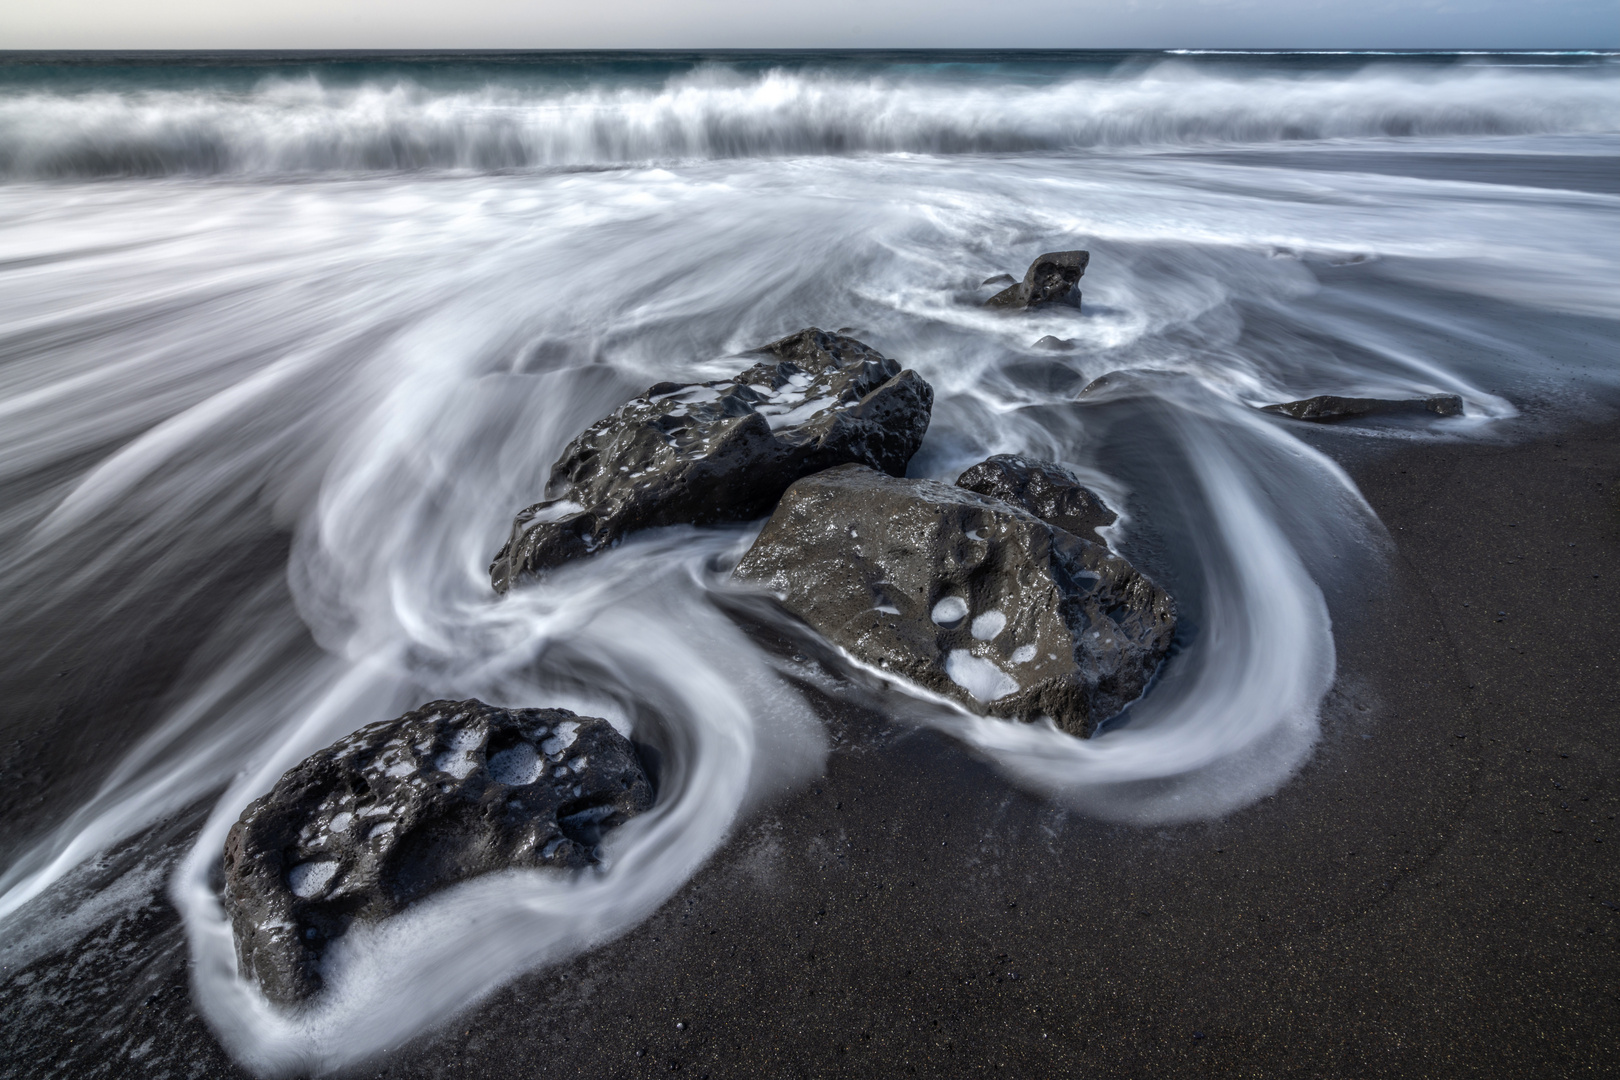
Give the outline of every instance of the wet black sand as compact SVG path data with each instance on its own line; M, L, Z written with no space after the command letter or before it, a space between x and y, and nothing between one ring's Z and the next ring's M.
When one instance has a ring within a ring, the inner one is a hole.
M1122 1076L1610 1076L1620 1074L1620 786L1615 739L1620 702L1620 424L1609 420L1515 446L1394 444L1348 463L1396 544L1385 576L1344 586L1332 599L1340 671L1314 759L1275 796L1217 823L1143 830L1072 817L1016 792L950 741L828 707L837 742L824 778L752 814L720 856L649 921L619 941L501 991L445 1031L359 1071L364 1076ZM77 945L75 954L0 975L0 1067L6 1076L238 1076L189 1007L175 918L159 900Z

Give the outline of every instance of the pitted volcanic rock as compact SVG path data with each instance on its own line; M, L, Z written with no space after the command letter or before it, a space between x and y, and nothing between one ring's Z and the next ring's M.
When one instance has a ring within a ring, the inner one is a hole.
M1022 280L1007 287L984 302L987 308L1022 310L1055 304L1081 306L1081 295L1077 287L1089 263L1089 251L1079 250L1046 253L1037 257L1031 264Z
M858 659L986 714L1030 720L1046 715L1071 734L1086 736L1141 694L1168 652L1175 626L1175 605L1162 590L1099 543L1090 542L1002 500L935 481L897 479L860 466L843 466L802 479L788 490L757 540L736 568L735 577L769 590L814 629Z
M1095 538L1095 528L1112 524L1117 516L1096 493L1087 488L1067 469L1055 463L1035 460L1016 455L996 455L964 471L957 480L957 485L967 490L994 497L1024 509L1050 524L1087 540Z
M274 1003L296 1005L321 989L320 962L326 946L357 921L378 922L446 886L486 873L513 868L577 869L593 863L602 834L652 806L654 792L633 746L606 721L556 709L505 710L471 700L432 702L395 720L372 724L303 760L243 812L226 840L224 901L233 926L241 969Z
M492 583L502 593L527 576L601 550L640 529L679 524L703 525L746 520L766 515L789 485L801 477L839 464L854 463L901 475L927 430L934 393L924 379L855 339L810 328L756 350L767 358L729 380L690 384L660 383L590 427L569 445L550 473L545 500L518 513L508 540L491 565Z

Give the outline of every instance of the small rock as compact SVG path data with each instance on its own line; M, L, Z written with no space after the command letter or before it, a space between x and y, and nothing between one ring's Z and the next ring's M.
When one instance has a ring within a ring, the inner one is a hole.
M579 868L592 863L601 834L653 805L653 790L632 745L606 721L556 709L505 710L469 700L432 702L395 720L369 725L296 765L265 795L248 806L228 835L224 852L225 906L232 922L241 969L274 1002L293 1005L321 989L319 962L326 944L356 921L380 921L446 885L507 868Z
M901 475L927 430L933 390L921 377L855 339L810 328L756 350L767 359L731 379L699 384L659 383L576 437L552 469L544 500L517 514L509 538L489 567L494 588L501 593L523 578L613 545L629 532L660 526L738 521L764 516L794 479L829 467L853 462Z
M976 712L1029 720L1045 715L1071 734L1087 736L1141 693L1169 649L1176 621L1172 600L1120 557L1003 500L934 481L897 479L861 466L843 466L800 480L791 487L734 574L774 592L789 610L859 659L960 702Z
M981 284L982 286L1001 285L1003 286L1016 284L1017 280L1012 275L1005 273L995 275L984 280Z
M1412 414L1430 413L1444 418L1463 414L1463 401L1459 395L1437 395L1424 399L1396 399L1354 398L1329 395L1320 395L1312 398L1266 406L1261 410L1295 419L1321 423L1371 415Z
M995 455L963 472L956 482L959 487L996 498L1026 510L1049 524L1087 540L1093 537L1097 527L1113 524L1117 517L1097 494L1080 484L1077 478L1062 466L1013 455Z
M1023 280L1011 285L986 301L985 307L1023 310L1051 304L1064 304L1080 307L1081 298L1077 286L1089 263L1089 251L1063 251L1040 255L1030 265Z
M1034 342L1032 347L1051 351L1073 351L1076 342L1070 339L1061 339L1051 335L1046 335Z

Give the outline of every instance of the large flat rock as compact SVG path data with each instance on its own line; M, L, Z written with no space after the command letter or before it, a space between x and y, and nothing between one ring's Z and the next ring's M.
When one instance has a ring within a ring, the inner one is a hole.
M801 479L790 488L734 575L774 592L790 610L855 658L959 702L978 713L1031 720L1047 715L1066 731L1085 737L1141 694L1169 648L1175 625L1174 603L1162 590L1099 543L1089 542L1003 500L934 481L897 479L861 466L844 466Z
M1333 395L1319 395L1311 398L1264 406L1261 410L1297 420L1324 423L1375 415L1431 415L1446 417L1463 415L1464 403L1459 395L1436 395L1420 399L1392 399L1349 397Z
M702 525L753 519L767 514L785 489L798 478L840 464L857 463L899 476L928 430L933 391L923 378L853 338L810 328L757 350L765 359L729 380L692 384L660 383L590 427L568 446L550 473L545 500L518 513L508 540L491 565L492 584L501 593L527 576L603 549L636 530L678 524Z
M324 948L357 920L378 921L445 886L490 872L512 868L579 868L592 863L601 834L653 805L653 790L633 746L606 721L556 709L505 710L469 700L432 702L393 721L372 724L304 760L284 775L269 793L249 805L228 834L225 850L225 904L234 929L241 969L274 1002L293 1005L321 989L319 966Z

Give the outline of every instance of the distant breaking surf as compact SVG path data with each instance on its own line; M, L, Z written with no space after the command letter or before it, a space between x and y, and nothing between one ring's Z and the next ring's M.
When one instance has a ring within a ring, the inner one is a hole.
M134 82L77 91L31 87L0 93L0 179L32 179L134 176L351 174L429 170L479 172L729 159L896 153L949 155L1143 147L1210 146L1340 139L1604 133L1620 130L1620 96L1609 64L1558 71L1460 65L1442 68L1383 65L1345 72L1209 71L1173 59L1130 74L1018 83L777 68L752 74L708 65L649 86L597 83L577 89L508 80L457 89L436 88L405 78L377 78L343 86L308 77L268 77L252 87L145 88Z

